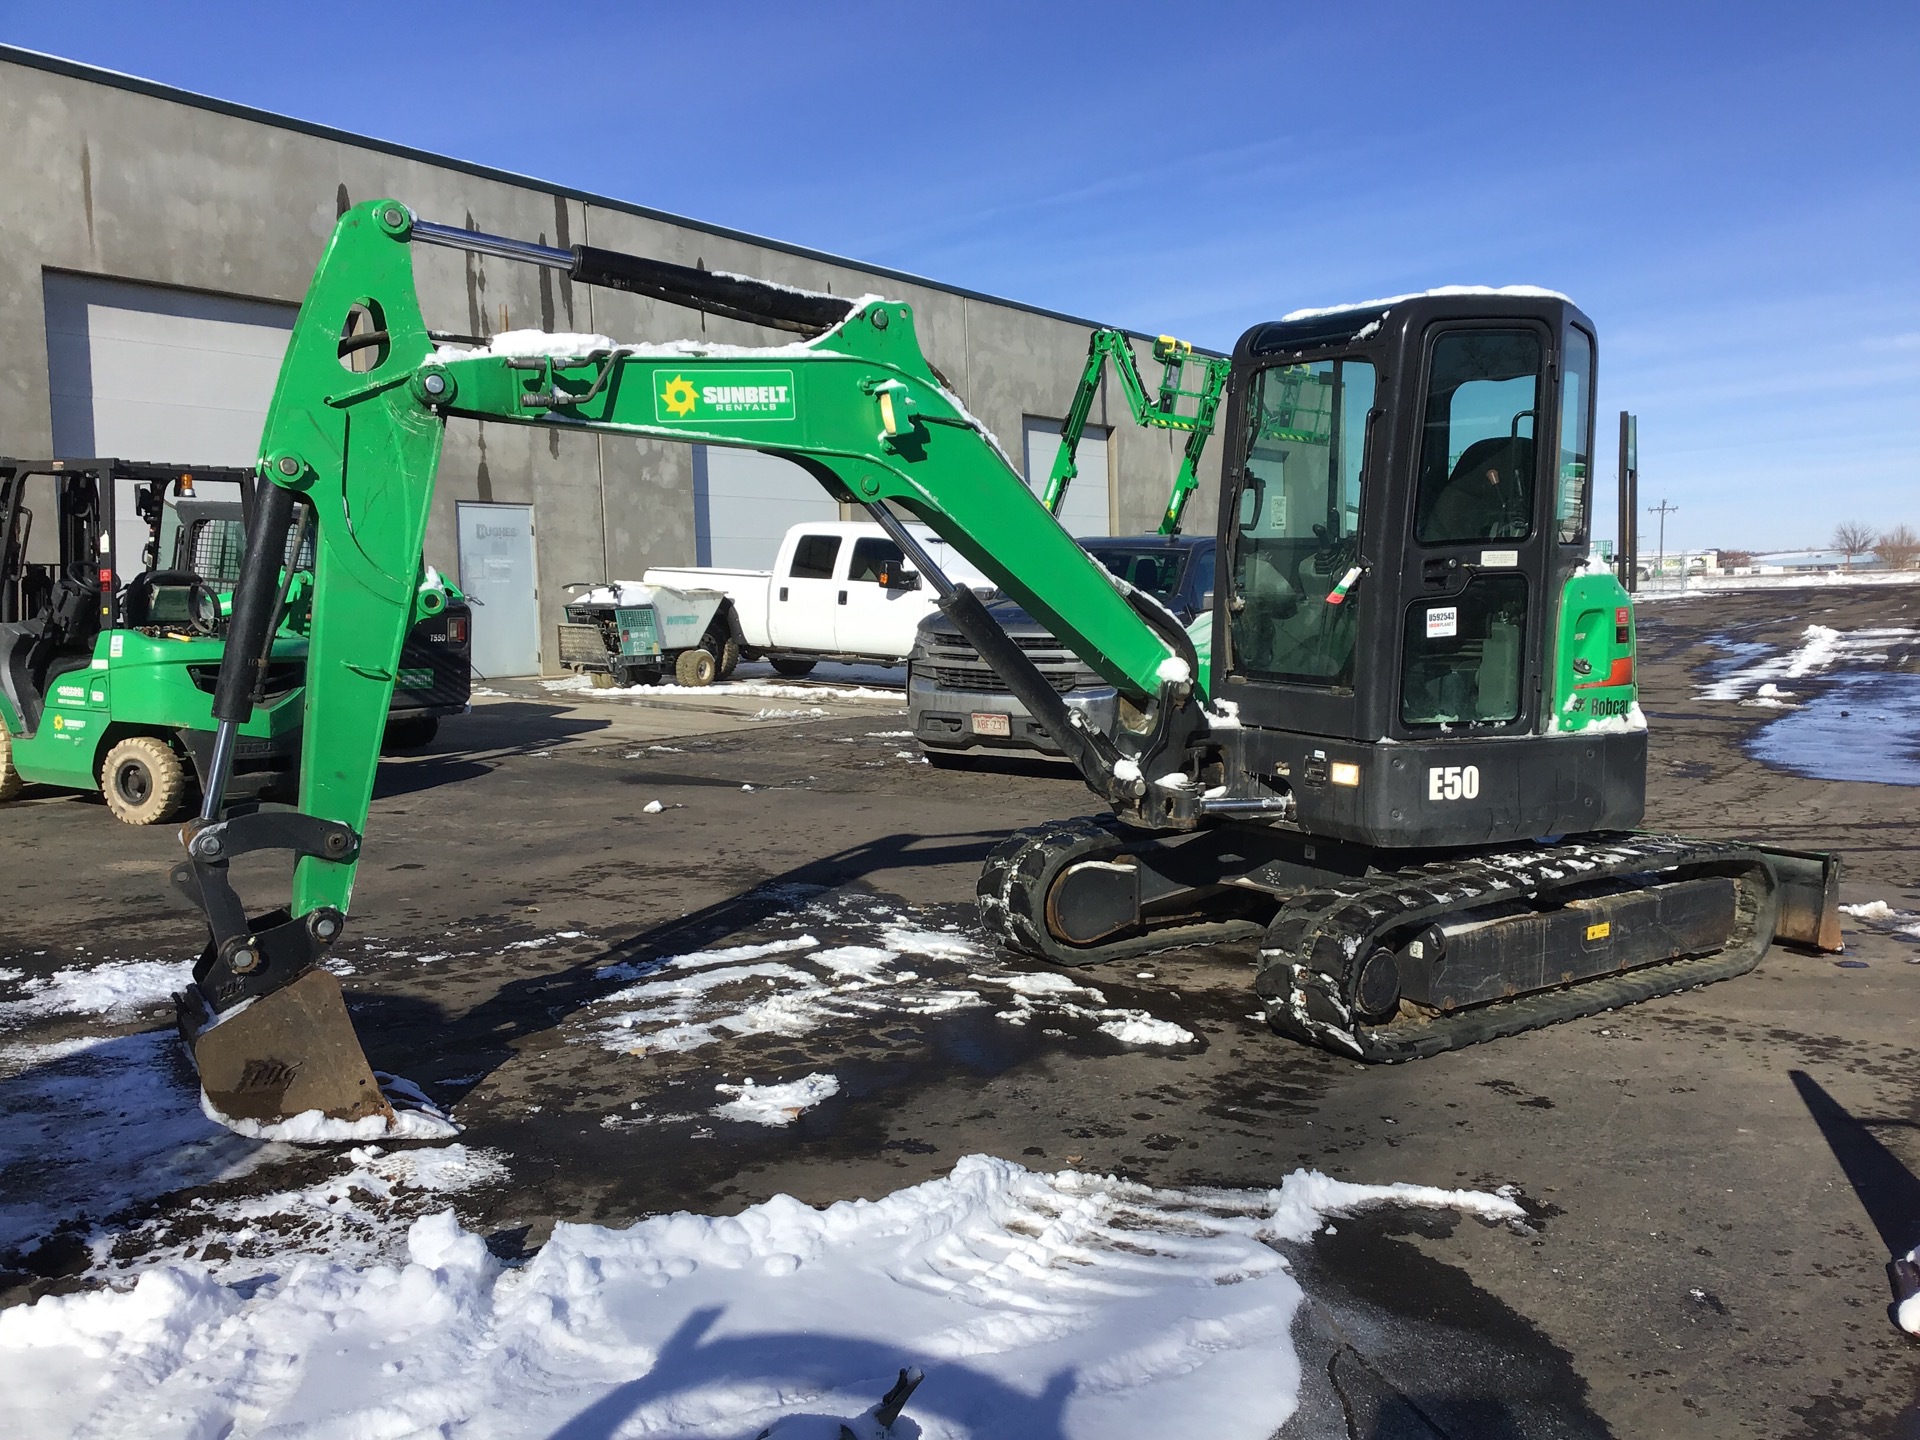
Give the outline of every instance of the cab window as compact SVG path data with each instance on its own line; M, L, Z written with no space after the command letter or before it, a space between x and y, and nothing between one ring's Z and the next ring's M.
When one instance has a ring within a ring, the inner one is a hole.
M1445 334L1433 346L1416 501L1416 537L1423 545L1525 539L1533 532L1534 443L1543 354L1539 337L1531 331L1472 330Z
M839 535L803 535L797 542L789 572L790 578L832 580L841 542Z
M850 560L849 581L884 584L898 578L903 568L903 553L897 544L885 538L867 537L856 540Z
M1557 539L1563 544L1581 544L1587 537L1587 508L1591 467L1590 423L1592 404L1593 345L1591 339L1579 328L1570 328L1564 350L1556 518Z
M1331 687L1352 685L1357 607L1366 602L1360 592L1340 593L1340 583L1357 561L1367 418L1375 396L1375 368L1356 359L1271 367L1255 376L1249 395L1247 452L1239 495L1229 610L1235 672L1263 678Z

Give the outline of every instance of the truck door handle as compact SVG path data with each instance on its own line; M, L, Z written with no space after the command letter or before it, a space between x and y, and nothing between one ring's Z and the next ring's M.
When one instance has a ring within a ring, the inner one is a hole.
M783 586L778 589L778 597L779 601L784 602L788 600L788 587Z
M848 593L845 589L838 591L838 604L843 605L848 604Z

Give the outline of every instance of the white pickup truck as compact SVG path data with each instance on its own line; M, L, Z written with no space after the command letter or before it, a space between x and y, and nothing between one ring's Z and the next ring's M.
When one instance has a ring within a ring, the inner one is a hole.
M742 658L768 659L782 675L803 676L820 660L903 663L913 650L919 622L934 610L937 596L905 562L900 548L873 522L832 521L797 524L786 532L772 571L709 567L653 567L642 577L646 585L725 592L725 620ZM954 582L984 589L992 583L923 525L908 528Z

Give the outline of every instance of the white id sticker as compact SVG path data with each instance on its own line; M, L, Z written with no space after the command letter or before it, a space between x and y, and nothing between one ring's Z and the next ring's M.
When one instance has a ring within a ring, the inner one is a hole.
M1487 550L1482 552L1481 563L1482 568L1515 568L1519 562L1519 554L1517 550Z
M1426 638L1431 639L1456 637L1458 633L1458 612L1455 606L1429 608L1425 614Z

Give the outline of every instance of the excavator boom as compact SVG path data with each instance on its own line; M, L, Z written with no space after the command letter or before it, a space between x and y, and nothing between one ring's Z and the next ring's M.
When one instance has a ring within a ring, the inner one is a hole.
M872 296L851 301L584 247L565 251L422 222L394 200L356 206L340 218L299 315L273 397L260 450L261 496L255 507L213 708L220 727L204 812L182 832L187 855L174 880L206 913L212 938L181 1007L183 1029L195 1045L214 1104L231 1117L267 1118L295 1104L351 1119L381 1108L366 1067L314 1058L358 1056L336 988L315 963L344 927L400 647L412 609L445 420L455 417L756 449L794 459L836 499L865 505L941 592L940 604L1063 744L1103 800L1136 813L1148 792L1140 769L1205 727L1195 695L1197 659L1184 631L1151 599L1126 589L1064 533L985 430L936 376L918 346L910 306ZM599 337L514 335L481 347L435 344L416 297L412 247L426 242L566 269L573 277L800 334L802 342L763 350L694 343L618 346ZM225 814L221 806L235 729L247 719L277 607L278 557L298 511L314 542L307 694L298 810ZM923 521L1071 645L1127 698L1139 723L1120 746L1077 720L969 590L949 583L897 518L898 511ZM258 850L289 850L296 859L289 907L252 916L229 884L228 861ZM328 1031L295 1057L289 1044Z

